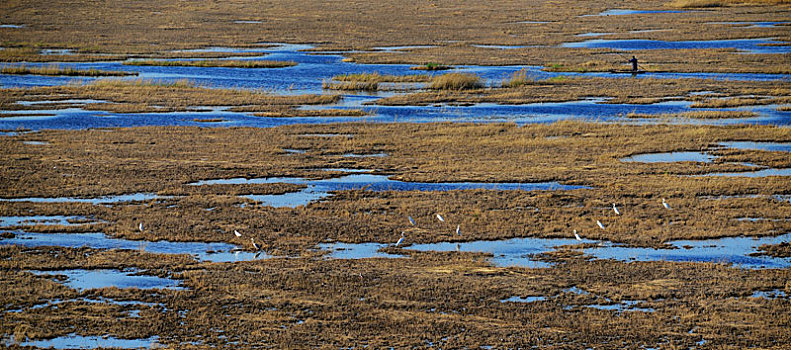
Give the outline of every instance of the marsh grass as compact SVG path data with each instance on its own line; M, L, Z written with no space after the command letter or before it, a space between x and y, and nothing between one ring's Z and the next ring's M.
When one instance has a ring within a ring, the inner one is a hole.
M419 348L429 342L451 348L528 348L539 338L542 343L608 348L616 340L619 347L639 348L649 344L668 344L676 348L695 348L703 338L709 346L731 348L734 344L770 348L791 343L785 328L784 299L750 298L755 290L786 290L790 272L786 270L740 270L722 264L698 263L588 261L578 250L557 257L557 266L543 269L496 267L486 262L487 255L471 253L405 252L405 259L325 259L309 256L218 264L196 262L188 255L164 255L133 251L56 247L32 250L14 246L0 248L0 279L7 282L7 290L2 295L4 318L0 331L20 339L48 339L76 332L137 339L158 335L164 346L181 348L198 337L204 345L223 347L232 338L236 348L253 348L260 342L283 348L319 347L329 343L341 346ZM146 270L147 274L177 278L186 290L149 290L133 288L105 288L78 292L57 282L59 277L35 275L24 270L95 269L119 269L131 267ZM620 312L587 308L607 300L614 303L624 300L634 300L657 311L624 310ZM511 296L544 296L544 300L531 303L501 302ZM149 305L118 305L111 301L139 301ZM189 335L169 325L175 322L190 330ZM345 317L351 313L367 322L351 322ZM140 318L128 317L131 310L139 310ZM75 327L73 319L89 320ZM101 301L88 303L83 298Z
M335 90L358 91L376 91L379 87L379 83L374 81L340 81L342 82L326 81L326 80L322 82L322 89Z
M428 63L424 65L413 66L409 68L412 70L417 70L434 71L449 70L455 68L452 66L433 63Z
M173 66L196 67L212 67L235 68L280 68L296 66L297 62L289 61L255 60L193 60L189 61L179 60L134 60L124 62L123 65L144 66Z
M526 68L522 68L522 69L518 71L513 73L509 79L504 79L500 86L507 88L515 88L521 86L530 84L535 83L537 79L535 75L528 71Z
M660 114L656 115L646 114L628 113L627 118L674 118L697 119L721 119L744 118L753 118L759 115L757 112L749 111L691 111L693 112L688 112L669 114Z
M173 81L142 79L101 79L85 83L76 81L64 86L42 87L27 89L4 89L0 97L0 104L6 109L31 109L26 106L18 105L15 101L50 99L58 100L75 99L92 99L105 101L110 103L87 104L86 107L93 110L105 110L125 113L144 112L161 112L193 110L209 106L245 106L253 110L266 111L288 106L334 103L341 98L336 95L276 95L268 92L240 89L216 89L198 85L188 80L177 80ZM52 108L51 103L37 108ZM71 104L63 104L67 107Z
M674 0L666 4L668 7L683 8L705 8L722 7L736 5L778 5L791 4L791 0Z
M110 71L95 69L82 70L71 67L62 68L57 65L52 65L45 67L28 67L23 65L21 66L3 66L0 70L0 74L27 75L38 75L61 76L87 76L91 77L106 76L127 76L138 75L138 72L114 71Z
M778 104L791 103L791 97L783 96L781 97L742 97L720 98L714 98L698 101L690 105L691 108L726 108L744 106L761 105Z
M428 86L428 88L438 90L461 90L478 89L483 87L483 84L479 76L467 73L449 73L433 77Z
M377 72L372 73L362 73L338 75L332 78L333 81L352 82L361 82L382 83L386 82L397 83L429 82L432 77L426 74L412 75L383 75Z

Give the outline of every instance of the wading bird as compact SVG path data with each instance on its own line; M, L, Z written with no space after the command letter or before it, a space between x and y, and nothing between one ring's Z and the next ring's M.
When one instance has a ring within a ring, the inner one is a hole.
M236 230L234 230L234 235L237 237L241 237L242 235L241 233Z
M598 220L596 222L599 227L603 230L605 230L605 228L603 224Z
M414 219L410 216L408 216L408 219L411 225L414 226L416 225L416 223Z
M663 205L665 209L670 210L672 209L669 205L665 200L666 199L662 198L662 205Z
M620 213L615 203L613 203L612 208L616 215L620 215Z
M139 231L142 232L144 231L144 227L142 222L140 222L138 226Z
M395 247L397 247L401 245L404 240L405 236L404 237L404 232L402 232L401 235L400 239L395 243Z
M455 231L458 236L461 236L460 227L460 225L457 225L456 231Z
M436 214L437 219L442 222L443 222L444 224L445 220L440 214Z
M251 236L251 239L252 245L255 250L260 250L260 248L255 242L253 238Z
M582 241L581 237L578 234L576 229L572 231L574 235L576 240L578 241Z

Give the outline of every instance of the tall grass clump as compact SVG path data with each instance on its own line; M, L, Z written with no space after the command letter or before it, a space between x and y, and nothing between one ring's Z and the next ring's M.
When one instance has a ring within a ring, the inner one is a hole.
M335 76L331 79L335 81L352 82L370 82L375 83L390 82L397 83L420 82L428 82L431 78L428 74L406 75L383 75L377 72L373 73L366 73L344 74Z
M429 84L429 89L448 90L459 90L481 88L483 84L479 76L467 73L449 73L434 77Z
M326 80L322 82L322 86L324 89L335 90L358 91L374 91L378 90L378 82L372 81L343 81L339 82L327 81Z
M518 71L513 73L510 78L502 82L502 87L511 88L517 87L529 84L535 82L536 77L525 68Z
M117 88L132 87L137 87L141 88L150 87L181 88L197 88L198 86L192 82L186 79L182 79L174 81L168 81L145 79L124 80L116 79L101 79L89 83L88 86L103 88L109 88L113 87Z
M21 66L3 66L0 70L0 74L25 75L36 75L59 76L119 76L138 75L138 72L112 71L107 71L95 69L82 70L71 67L61 68L57 65L52 65L45 67L27 67L23 65Z

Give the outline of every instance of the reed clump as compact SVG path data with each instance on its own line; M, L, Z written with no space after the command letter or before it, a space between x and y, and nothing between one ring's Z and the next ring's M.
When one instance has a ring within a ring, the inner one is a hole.
M62 68L57 65L52 65L44 67L29 67L22 65L20 66L3 66L0 70L0 74L27 75L69 76L87 76L91 77L108 76L133 76L138 74L137 72L115 71L110 71L95 69L77 69L73 67L68 67Z
M534 83L537 80L535 75L529 71L525 68L518 71L513 73L509 79L505 80L504 79L500 86L507 88L513 88Z
M417 70L434 71L449 70L455 68L452 66L433 63L428 63L424 65L413 66L409 68L412 70Z
M663 114L651 115L653 114L647 114L631 113L627 114L627 118L678 118L701 119L725 119L748 118L753 118L758 116L758 113L753 111L718 111L696 111L679 113Z
M430 76L425 74L411 75L383 75L377 72L372 73L362 73L338 75L332 78L333 81L352 82L363 82L382 83L386 82L393 83L405 83L428 82L431 78Z
M324 80L322 84L323 89L334 90L359 91L376 91L379 87L379 83L375 81L345 81L337 82Z
M463 90L478 89L484 86L479 76L467 73L449 73L433 77L427 88L438 90Z

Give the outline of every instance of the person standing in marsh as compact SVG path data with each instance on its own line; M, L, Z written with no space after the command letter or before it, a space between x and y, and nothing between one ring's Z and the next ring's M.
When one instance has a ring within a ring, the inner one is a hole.
M634 55L628 62L632 64L632 70L633 72L637 72L638 70L638 61Z

